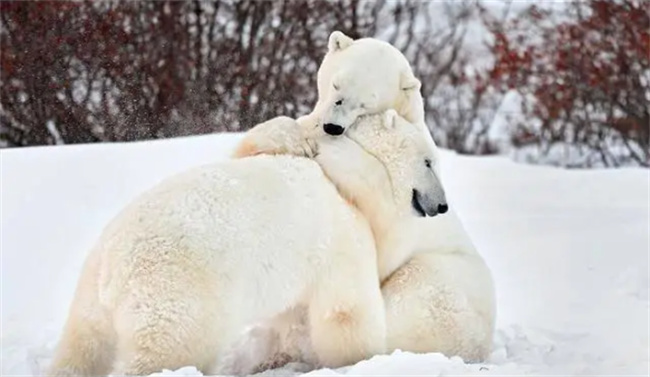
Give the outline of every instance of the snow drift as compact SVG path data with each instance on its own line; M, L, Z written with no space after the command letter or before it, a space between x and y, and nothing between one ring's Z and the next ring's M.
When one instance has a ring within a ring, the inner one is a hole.
M546 167L520 165L501 157L462 157L446 151L443 155L443 179L449 199L495 276L498 305L497 328L494 352L485 364L467 364L458 358L447 358L439 354L415 354L398 351L391 355L380 355L344 369L312 371L306 375L414 375L631 374L648 375L649 305L648 281L649 217L649 170L637 169L572 171ZM137 194L167 176L190 167L225 158L240 135L230 134L136 143L27 148L1 151L1 213L2 375L37 375L43 373L60 333L84 257L106 223ZM300 375L301 365L293 364L262 375ZM174 371L162 371L156 375L201 375L191 366Z

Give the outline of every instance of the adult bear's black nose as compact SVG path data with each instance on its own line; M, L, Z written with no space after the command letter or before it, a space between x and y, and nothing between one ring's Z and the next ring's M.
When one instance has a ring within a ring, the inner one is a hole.
M447 212L448 210L448 205L446 204L438 204L437 210L438 208L438 213L443 214Z
M335 124L331 123L327 123L323 125L323 128L324 132L328 134L333 136L337 136L343 134L345 130L342 126Z

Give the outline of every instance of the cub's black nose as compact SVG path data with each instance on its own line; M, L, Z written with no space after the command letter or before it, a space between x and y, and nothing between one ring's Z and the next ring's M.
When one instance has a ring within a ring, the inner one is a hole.
M336 136L340 135L344 133L345 129L339 125L331 123L327 123L323 125L323 129L325 133L330 134L328 135Z
M448 205L446 204L438 204L438 213L443 214L447 212L448 210Z

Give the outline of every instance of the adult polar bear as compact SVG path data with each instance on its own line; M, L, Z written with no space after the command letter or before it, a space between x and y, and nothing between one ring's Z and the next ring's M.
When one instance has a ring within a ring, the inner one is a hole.
M495 290L490 270L476 250L452 207L449 213L443 216L418 220L417 227L422 235L417 241L417 253L381 284L386 307L388 352L397 349L415 352L440 352L448 356L459 356L468 361L480 361L485 359L491 351L495 322ZM315 156L313 142L322 136L322 131L331 135L342 134L358 116L393 108L404 117L419 126L434 155L437 149L425 124L420 85L405 57L390 44L371 38L354 40L335 30L330 36L327 53L318 72L318 101L312 113L298 119L294 132L274 134L274 127L257 127L248 132L235 150L234 157L240 157L263 153ZM266 355L266 365L273 365L273 358L280 356L280 360L303 358L295 348L295 339L286 343L290 349L271 350L276 355ZM434 169L439 173L438 161L436 157Z
M317 161L290 156L261 156L224 162L194 169L165 180L130 204L109 224L86 260L49 375L105 375L116 367L119 373L136 376L192 364L206 374L219 370L219 357L249 324L274 317L294 306L307 306L312 345L322 366L339 367L385 352L385 323L378 271L390 272L384 265L393 261L393 253L408 253L413 248L408 244L419 236L411 223L420 216L433 215L445 201L443 189L426 162L433 157L427 145L420 139L415 127L392 112L364 117L346 138L321 139ZM293 128L293 120L279 117L273 124L288 121ZM372 234L384 234L380 240Z

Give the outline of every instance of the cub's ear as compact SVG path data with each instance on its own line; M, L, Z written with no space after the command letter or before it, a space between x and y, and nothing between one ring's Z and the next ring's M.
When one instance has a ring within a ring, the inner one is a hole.
M402 72L400 79L400 88L404 91L419 91L421 87L421 82L414 76L412 72Z
M348 47L352 44L354 40L338 30L331 33L329 37L328 44L328 51L331 52L342 50Z
M389 109L384 112L384 126L389 129L395 128L397 116L398 117L399 116L396 110L392 109Z

